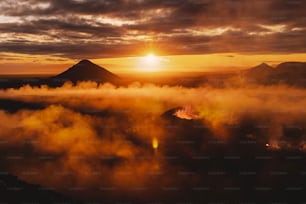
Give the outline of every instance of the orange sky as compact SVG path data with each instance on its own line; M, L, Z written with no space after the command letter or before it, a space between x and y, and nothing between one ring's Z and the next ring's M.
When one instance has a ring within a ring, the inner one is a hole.
M0 5L0 74L54 74L64 70L82 59L89 59L115 73L130 73L136 71L159 71L172 72L217 71L252 67L263 62L273 65L286 61L305 61L306 51L306 12L306 1L272 0L267 1L229 0L169 0L165 1L155 0L146 1L114 0L95 1L91 0L69 0L65 1L51 0L25 0L21 1L7 0L1 0ZM164 56L151 59L142 57L152 52L157 56Z
M262 55L247 55L232 53L220 53L216 54L192 55L183 55L161 56L155 55L152 59L148 59L146 54L142 56L136 57L109 58L93 59L89 60L117 74L123 73L144 72L150 73L151 72L204 72L227 71L249 68L257 65L263 62L273 66L285 61L304 61L306 58L306 54L298 54L274 55L270 54ZM9 59L10 60L0 59L0 74L56 74L65 70L78 62L78 60L56 57L40 55L30 55L9 53L5 53L8 58L13 57L17 59L13 60Z

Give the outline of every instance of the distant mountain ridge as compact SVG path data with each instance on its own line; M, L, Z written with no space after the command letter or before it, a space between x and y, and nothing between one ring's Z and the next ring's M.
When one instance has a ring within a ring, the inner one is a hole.
M210 72L200 73L196 76L185 75L180 77L174 76L175 77L170 76L167 78L149 78L145 79L139 78L121 78L115 74L100 66L95 64L86 59L79 62L60 74L46 78L4 78L0 79L0 88L4 89L7 88L16 88L21 87L27 84L34 86L48 85L50 87L57 87L62 86L65 82L70 81L74 83L82 81L93 81L99 83L106 83L108 82L116 86L126 86L136 81L142 83L152 83L158 85L166 85L173 86L178 85L186 87L198 87L204 85L209 85L217 87L236 86L245 86L249 84L268 85L283 84L285 85L306 88L306 62L284 62L273 67L265 63L260 64L254 67L240 71L233 71L224 73L222 72Z
M115 83L121 80L120 79L117 75L116 75L104 68L97 65L86 59L82 60L65 71L51 78L57 80L55 79L66 81L70 81L74 82L81 81L87 81L106 82Z
M274 68L265 63L263 63L259 65L252 68L247 71L247 74L253 75L256 74L254 75L265 74L263 75L271 74L271 72L272 72Z
M306 87L306 62L283 62L278 65L274 68L264 63L261 64L257 66L244 71L243 74L248 81L252 81L257 83L269 85L270 84L281 84L281 83L289 85L304 87Z
M264 81L266 78L267 77L273 72L274 68L265 63L263 63L259 65L254 67L247 70L244 74L247 78L260 83Z

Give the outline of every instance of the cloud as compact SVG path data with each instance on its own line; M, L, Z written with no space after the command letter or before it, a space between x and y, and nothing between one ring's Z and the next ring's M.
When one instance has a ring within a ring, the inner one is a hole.
M63 87L55 88L25 86L19 89L0 90L1 103L8 99L25 104L16 110L8 112L8 108L0 110L0 125L1 157L0 167L30 182L53 187L68 194L84 198L113 199L120 194L123 198L131 198L143 199L144 193L147 199L162 198L169 193L166 189L173 187L181 189L203 185L202 180L208 185L216 182L211 176L202 173L194 174L190 172L204 171L215 172L219 168L217 163L208 167L198 164L200 158L215 156L237 155L235 156L266 154L290 151L294 151L296 155L305 153L305 124L306 113L302 111L305 103L305 90L280 86L219 89L208 87L190 88L132 84L128 87L115 87L110 84L99 85L94 82L84 82L74 86L67 82ZM274 162L270 160L259 164L258 169L265 169ZM157 150L153 150L152 143L154 139L158 139L159 145ZM225 185L232 186L233 181L219 180ZM258 171L259 183L266 176ZM193 180L184 175L188 172L193 176ZM234 167L229 164L223 171L229 170ZM117 190L110 193L109 190L114 188ZM72 189L85 189L80 192ZM234 181L241 178L233 176ZM148 189L143 191L139 194L141 188Z
M0 7L2 11L2 21L0 15L0 23L1 37L7 39L0 42L2 52L8 52L32 54L41 53L49 55L60 55L74 59L92 56L96 58L103 57L133 56L140 53L139 49L145 45L153 44L167 54L198 54L226 52L255 53L295 53L306 52L303 48L305 32L305 16L304 11L306 6L304 1L296 1L280 0L251 2L244 0L233 1L229 0L225 1L221 0L213 1L208 0L198 1L161 1L157 0L139 1L120 0L116 1L77 1L71 0L67 1L47 0L42 1L30 0L20 2L6 0L1 2ZM228 32L218 33L212 31L227 28ZM285 29L280 32L275 28L282 25ZM234 36L232 30L237 31ZM212 42L207 44L207 39Z

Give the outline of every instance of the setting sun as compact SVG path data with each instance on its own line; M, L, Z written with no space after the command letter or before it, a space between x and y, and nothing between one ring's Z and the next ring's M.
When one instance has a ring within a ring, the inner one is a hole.
M155 55L156 54L150 53L145 56L145 60L148 65L153 65L157 63L158 59Z
M140 58L137 68L138 71L147 72L155 72L160 71L162 64L162 58L157 56L153 53L149 53L143 57Z

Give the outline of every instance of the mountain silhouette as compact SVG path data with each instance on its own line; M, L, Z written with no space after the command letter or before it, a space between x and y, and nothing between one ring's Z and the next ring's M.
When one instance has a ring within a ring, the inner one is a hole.
M272 83L276 83L280 84L281 83L289 85L302 87L306 87L306 63L304 62L286 62L279 64L272 73L269 78L271 82Z
M253 83L267 83L267 81L269 77L272 73L274 70L274 68L265 63L263 63L261 64L243 71L242 70L242 74L247 81Z
M70 81L74 82L81 81L88 81L105 82L116 83L120 81L120 78L116 75L104 68L97 65L86 59L84 59L79 62L65 71L51 78L54 80Z
M263 63L259 65L252 68L248 69L246 74L249 75L254 76L252 77L257 76L255 77L259 76L263 77L264 76L270 75L273 71L273 67L272 67L265 63Z
M216 87L225 87L228 85L232 85L237 86L249 84L270 85L281 84L298 87L306 88L306 62L284 62L278 65L274 68L265 63L260 64L254 67L240 71L236 71L225 73L202 73L197 76L187 76L177 77L177 76L160 79L132 78L121 78L106 69L95 64L90 61L85 59L86 60L82 60L65 71L55 76L46 78L39 78L35 77L29 78L25 78L22 76L15 78L0 78L0 88L18 88L28 84L32 86L48 85L50 87L57 87L62 86L65 82L70 81L74 83L74 84L79 81L94 81L100 83L108 82L118 86L126 86L135 81L158 84L169 85L178 85L186 87L197 87L206 84Z
M264 63L263 63L259 65L243 71L242 74L247 81L247 82L252 83L267 85L278 84L285 84L289 86L304 87L306 87L306 63L304 62L283 62L274 68Z
M292 74L299 75L301 74L305 76L306 72L306 63L304 62L285 62L278 65L275 70L275 74Z

